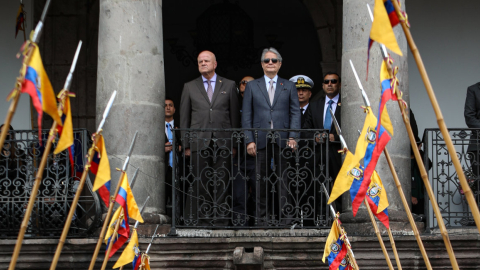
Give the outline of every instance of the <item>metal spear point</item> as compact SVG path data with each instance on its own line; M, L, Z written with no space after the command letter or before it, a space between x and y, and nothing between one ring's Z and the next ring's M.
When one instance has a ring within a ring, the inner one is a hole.
M45 20L46 14L49 8L51 0L47 0L42 13L40 21L37 24L35 29L34 34L32 38L32 42L37 43L40 37L41 32L43 27L43 21Z
M114 92L113 92L104 112L103 117L100 124L99 125L97 131L97 133L102 129L108 115L111 108L117 92L115 89Z
M126 159L124 163L124 165L122 169L124 171L126 171L129 161L131 153L132 153L135 142L138 132L137 130L134 135L134 137L131 143L129 151Z
M159 226L158 224L157 226L154 233L153 233L151 241L149 244L149 246L148 246L146 251L145 254L149 254L148 253L151 247L152 243L154 239Z
M71 68L68 75L63 89L64 89L68 91L70 89L71 83L78 58L82 44L82 43L81 39L78 44L76 52L72 63Z
M363 87L355 69L352 61L350 59L350 64L358 85L360 89L362 92L362 96L364 100L365 106L370 107L370 103L365 91Z
M332 117L332 121L339 136L342 146L343 149L348 149L348 148L342 134L341 129L336 118L335 117L333 112L331 108L329 109Z
M136 181L136 179L139 169L137 168L133 176L132 180L130 184L131 189L133 189L134 185Z
M140 214L142 214L146 206L148 201L149 201L150 197L151 196L148 196L145 201L142 207L141 206ZM138 219L135 224L134 229L136 229L138 227L139 223Z

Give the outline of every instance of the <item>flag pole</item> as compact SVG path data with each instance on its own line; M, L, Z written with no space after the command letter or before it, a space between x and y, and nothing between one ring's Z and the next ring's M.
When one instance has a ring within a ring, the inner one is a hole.
M103 124L110 110L116 95L116 91L114 91L111 96L104 113L103 116L102 122L99 126L96 133L92 136L93 138L93 143L91 147L88 152L88 159L80 180L75 196L73 200L67 217L65 223L54 257L51 265L50 270L55 270L62 250L66 240L70 227L80 196L82 192L89 169L94 154L94 150L99 137L101 136Z
M373 226L377 237L381 247L388 266L390 270L392 270L394 269L385 246L377 224L373 213L370 207L366 197L364 199L364 203L367 208L371 222ZM401 267L398 268L401 269ZM393 243L392 246L394 245Z
M121 187L121 182L125 174L133 148L138 132L136 130L133 140L132 140L128 154L123 166L116 188L113 194L110 198L110 202L108 210L98 239L96 247L89 266L89 270L93 270L96 262L97 257L102 245L103 241L114 206L116 197L119 191L120 185ZM132 186L133 186L138 170L137 170L132 181ZM103 119L101 124L105 123Z
M24 238L25 234L38 193L42 180L43 174L51 149L54 138L55 139L57 132L57 122L54 120L51 128L49 134L47 141L37 173L34 184L31 191L29 200L25 214L23 218L12 257L9 268L11 270L15 269L16 263L21 250L22 243ZM61 107L64 99L68 97L68 95L62 95L60 98L62 99L58 106ZM75 57L76 59L82 43L80 41L77 50ZM75 59L72 65L73 70L76 62ZM70 88L66 88L67 91Z
M19 101L21 92L22 85L25 79L26 68L28 63L29 63L34 46L32 46L32 43L36 43L40 37L41 31L43 26L43 22L46 16L47 11L49 7L51 0L47 0L43 10L42 16L35 29L31 41L24 44L27 48L25 50L25 54L20 72L19 71L20 75L17 79L14 89L7 99L13 98L6 116L5 120L3 124L7 127L2 130L0 134L0 146L3 146L4 142L6 138L7 132Z
M148 254L154 239L159 226L158 224L153 234L150 242L145 252L145 253L142 254L142 262L140 268L139 266L139 270L143 269L147 269L145 267L145 260L148 260L149 258Z
M405 112L406 107L404 107L399 91L395 91L396 96L397 94L399 108L402 114L402 118L406 128L414 155L423 181L438 223L451 264L453 269L459 269L454 253L443 218L428 178L428 175L418 148L415 139L410 123L409 119ZM409 30L404 21L400 20L403 29L408 41L409 37L412 41L413 47L411 46L412 54L415 50L418 56L414 57L419 60L423 69L418 69L423 71L426 76L426 71L423 65L423 63L414 43ZM382 55L386 64L387 64L389 74L393 79L393 69L388 61L388 55L385 47L382 43L381 48ZM439 114L437 116L443 117L440 110L427 76L426 78L430 87L431 88L426 87L432 102L433 107L433 100L437 106ZM445 134L443 133L445 141L451 141L448 131L445 126ZM391 1L396 9L397 15L401 9L396 1ZM458 160L454 149L453 154L450 154L452 160ZM367 3L367 6L372 20L373 22L373 16ZM474 209L478 212L478 208L475 202L475 207L470 209ZM460 168L461 175L464 176L463 172ZM446 146L450 149L448 142ZM457 172L458 174L458 169L455 165ZM476 220L477 227L478 229L478 224Z
M395 243L392 232L390 228L388 228L389 239L390 239L392 249L394 253L397 266L398 270L402 270L402 269L399 256L398 255Z
M438 124L442 134L449 153L455 168L463 190L477 227L477 229L480 233L480 213L479 209L464 173L446 125L440 108L421 57L418 49L415 44L412 36L405 20L400 20L401 25L405 34L408 43L415 60L429 97L436 115ZM401 10L399 5L396 1L392 1L397 14L401 19Z
M401 199L405 210L418 245L425 263L427 267L427 269L431 270L432 268L417 227L411 212L400 182L392 161L388 152L386 146L384 149L384 153L395 183ZM357 74L352 61L350 59L350 64L358 85L362 93L362 96L364 100L365 106L370 107L370 104L366 93ZM397 255L395 244L391 236L390 239L393 249L395 246L394 252L397 262L397 267L400 268L399 264L398 253ZM370 9L367 3L368 10L373 21L373 15L370 10ZM386 51L385 47L382 44L382 51Z

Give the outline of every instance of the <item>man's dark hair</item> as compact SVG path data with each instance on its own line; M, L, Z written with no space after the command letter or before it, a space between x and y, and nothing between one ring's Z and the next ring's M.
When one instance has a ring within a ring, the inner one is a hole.
M329 75L336 75L338 78L340 84L341 82L341 77L336 72L332 72L328 71L330 72L325 73L323 77L324 80L326 76Z
M165 101L169 100L173 102L171 103L174 103L175 106L175 103L173 99L167 96L165 98Z

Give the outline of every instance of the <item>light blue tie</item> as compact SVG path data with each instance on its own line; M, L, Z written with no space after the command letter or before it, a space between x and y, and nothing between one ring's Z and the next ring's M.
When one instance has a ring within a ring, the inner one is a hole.
M166 124L167 130L167 134L169 142L172 143L172 134L171 127L170 123L168 123ZM173 150L174 152L173 147L171 152L170 150L169 157L169 166L172 167L173 167Z
M332 107L333 100L329 100L328 102L328 106L326 112L324 124L324 129L329 130L330 130L332 123L332 119L331 115L330 110Z

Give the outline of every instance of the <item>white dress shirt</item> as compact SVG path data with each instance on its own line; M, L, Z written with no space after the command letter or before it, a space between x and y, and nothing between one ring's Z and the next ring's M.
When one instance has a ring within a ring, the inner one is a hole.
M302 112L303 115L305 113L309 105L309 103L307 103L304 107L300 107L300 111ZM303 108L303 113L302 111ZM333 104L332 105L333 107Z
M169 123L171 127L172 131L174 128L174 120L173 120L169 122L165 121L165 132L166 136L168 136L168 132L167 123ZM173 130L172 132L172 137L173 135Z
M215 89L215 87L217 75L216 72L213 77L210 79L213 92ZM209 90L208 89L208 79L206 79L202 74L203 85L204 83L205 91Z
M273 80L273 86L276 91L276 84L278 80L278 75L277 75L272 79L271 79L265 75L264 76L266 83L267 94L270 88L270 81Z

